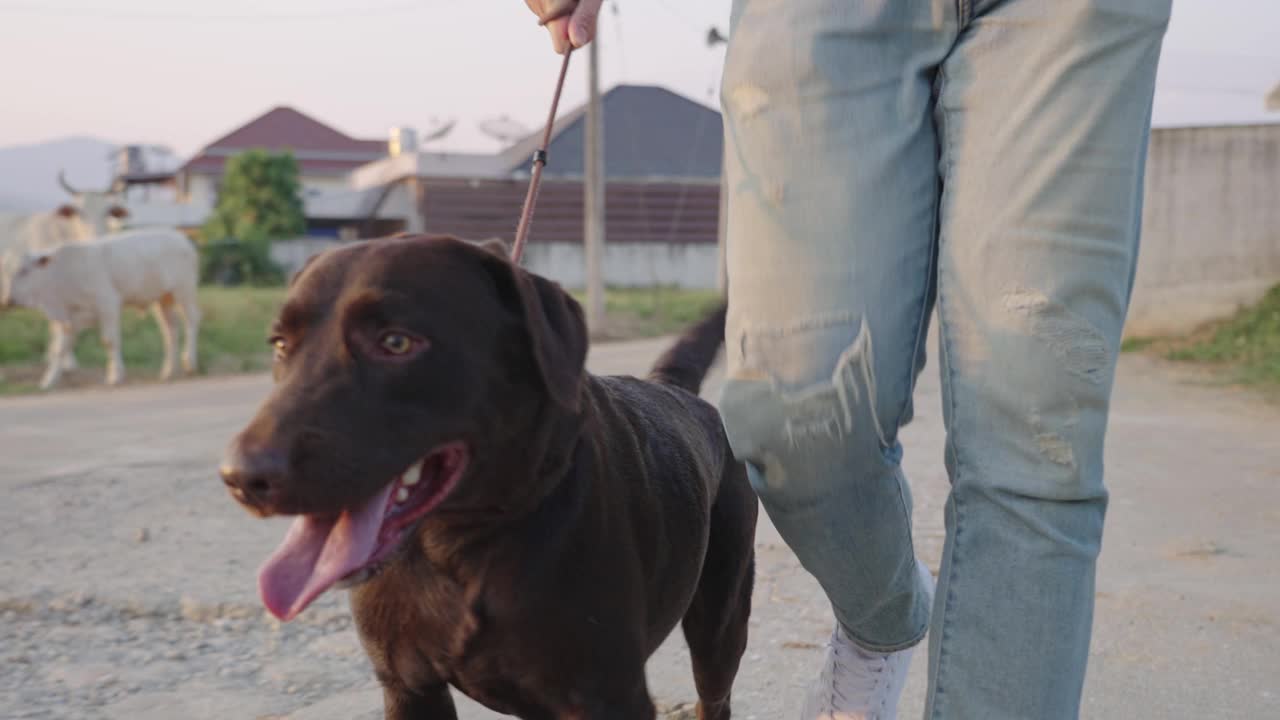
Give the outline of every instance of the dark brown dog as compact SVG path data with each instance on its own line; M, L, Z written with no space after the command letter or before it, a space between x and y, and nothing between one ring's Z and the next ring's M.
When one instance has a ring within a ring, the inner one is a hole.
M358 632L384 689L386 717L402 720L455 718L449 684L496 711L531 719L654 718L643 665L679 622L692 654L700 718L728 719L731 686L747 641L757 504L741 465L733 460L716 410L695 394L723 339L724 310L690 330L657 364L649 381L586 374L587 335L580 306L555 284L517 268L500 255L451 238L417 236L373 241L325 253L296 277L274 331L276 387L249 426L233 441L221 471L233 495L258 515L298 515L282 545L260 571L261 595L270 612L289 620L333 584L350 585Z

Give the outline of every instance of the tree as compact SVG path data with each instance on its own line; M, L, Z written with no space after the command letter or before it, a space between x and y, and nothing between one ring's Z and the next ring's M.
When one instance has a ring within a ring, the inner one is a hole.
M291 153L272 153L262 150L249 150L228 159L216 207L202 229L202 274L205 280L226 284L279 281L281 272L270 259L270 243L274 240L291 238L302 234L306 227L296 161Z

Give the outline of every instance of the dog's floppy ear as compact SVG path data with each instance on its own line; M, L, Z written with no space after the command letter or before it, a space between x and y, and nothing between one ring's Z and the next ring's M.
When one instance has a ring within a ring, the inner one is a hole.
M479 247L503 258L509 257L510 251L505 241L498 237L490 237L490 238L474 243Z
M549 394L556 403L571 411L580 409L580 396L588 347L588 335L583 308L556 283L522 270L503 257L495 257L487 263L493 268L500 286L504 285L513 292L505 293L504 301L517 307L511 308L521 315L537 370Z

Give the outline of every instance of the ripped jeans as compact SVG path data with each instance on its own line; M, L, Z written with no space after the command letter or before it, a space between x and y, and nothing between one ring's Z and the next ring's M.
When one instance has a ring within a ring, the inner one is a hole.
M1091 634L1095 574L1107 497L1103 482L1103 444L1115 364L1135 267L1154 80L1171 0L736 0L723 85L728 203L728 379L719 400L728 435L774 525L826 592L845 631L868 650L894 650L914 645L930 627L928 718L1076 718ZM949 494L944 553L933 607L914 570L910 492L900 467L899 429L912 417L912 389L924 363L925 326L937 305Z

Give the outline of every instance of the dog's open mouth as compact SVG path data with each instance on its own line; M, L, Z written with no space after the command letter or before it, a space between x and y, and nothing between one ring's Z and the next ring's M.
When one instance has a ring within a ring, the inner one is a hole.
M397 547L409 527L440 504L454 488L467 466L467 451L463 443L451 443L436 448L398 476L362 505L328 515L300 515L294 521L281 544L267 560L258 574L262 602L272 614L282 620L291 620L326 590L344 580L358 581L370 575Z

